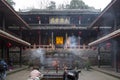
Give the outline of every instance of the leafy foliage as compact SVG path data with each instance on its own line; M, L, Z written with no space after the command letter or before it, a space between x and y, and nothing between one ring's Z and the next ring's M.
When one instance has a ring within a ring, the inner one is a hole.
M49 9L56 9L56 3L54 1L50 1L50 3L48 7L46 8Z
M68 4L62 4L60 5L60 9L96 9L93 7L91 7L87 5L81 0L71 0L70 4L66 3ZM62 5L62 6L61 7L61 5Z
M12 0L5 0L12 6L16 5L14 4L16 3Z
M70 3L70 7L68 8L72 9L76 9L81 8L82 9L86 7L87 7L83 1L79 0L72 0Z

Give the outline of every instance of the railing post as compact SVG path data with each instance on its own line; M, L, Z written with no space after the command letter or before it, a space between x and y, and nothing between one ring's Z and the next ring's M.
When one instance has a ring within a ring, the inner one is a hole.
M33 49L36 49L36 44L34 44L33 47Z
M53 38L54 40L54 34L53 31L51 35L52 41L52 48L54 43L54 42Z
M65 36L66 36L66 42L67 40L68 36L67 32ZM66 43L65 48L67 48L67 44Z
M85 44L83 44L83 49L85 49Z

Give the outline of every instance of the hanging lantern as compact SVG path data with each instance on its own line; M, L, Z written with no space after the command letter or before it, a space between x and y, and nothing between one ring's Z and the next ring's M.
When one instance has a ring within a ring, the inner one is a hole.
M37 19L40 20L40 16L37 16Z
M12 46L12 45L9 41L6 45L8 48Z
M82 33L80 30L78 34L81 35Z
M106 42L106 47L109 48L110 48L111 44L109 41L107 44Z
M96 47L92 47L93 51L94 50L98 49Z
M97 26L96 31L99 32L100 30L99 26L98 28Z
M80 21L81 17L81 16L78 17Z

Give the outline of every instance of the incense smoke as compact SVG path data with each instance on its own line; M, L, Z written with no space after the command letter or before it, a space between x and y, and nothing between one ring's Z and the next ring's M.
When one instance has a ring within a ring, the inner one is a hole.
M39 58L41 64L44 64L45 56L45 51L39 48L39 49L32 50L32 55L31 53L32 59Z

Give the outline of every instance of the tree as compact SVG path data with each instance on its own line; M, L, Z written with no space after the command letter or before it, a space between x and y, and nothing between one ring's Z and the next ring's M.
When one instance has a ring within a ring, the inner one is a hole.
M54 1L50 1L50 3L48 7L46 8L49 9L56 9L56 3Z
M66 9L69 9L70 7L70 5L68 4L66 4Z
M64 9L65 8L64 4L60 4L59 6L58 4L58 9Z
M5 0L12 6L16 5L14 4L16 3L12 0Z
M87 5L81 0L73 0L70 2L69 9L88 9L91 8Z
M46 9L49 4L49 0L36 0L37 6L39 6L39 9Z

